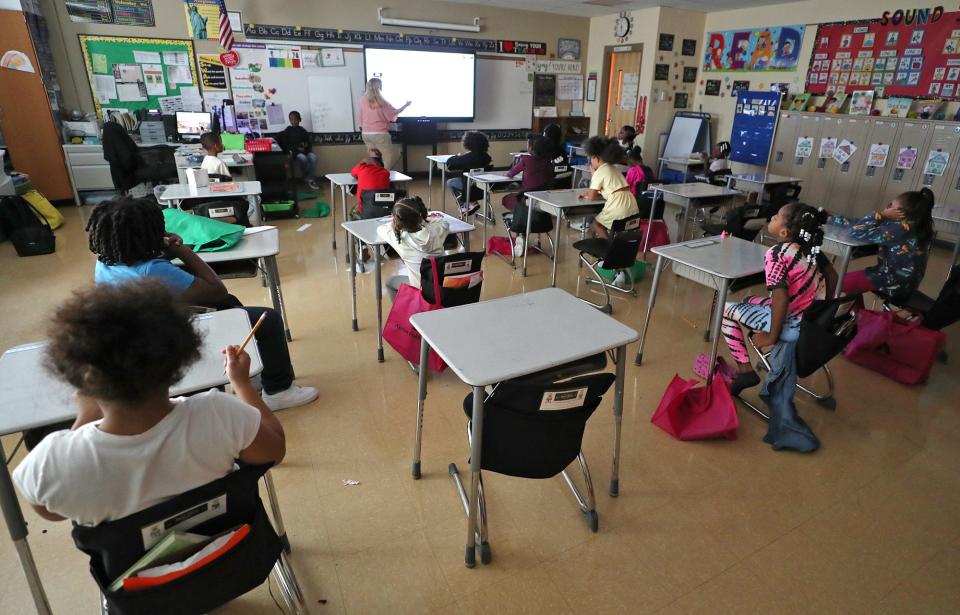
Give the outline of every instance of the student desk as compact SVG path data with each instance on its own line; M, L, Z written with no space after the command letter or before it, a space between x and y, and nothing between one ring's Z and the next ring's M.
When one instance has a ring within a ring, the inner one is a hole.
M429 210L432 206L432 187L433 171L435 167L441 171L441 209L445 214L446 184L447 161L454 155L427 155L426 158L428 162L428 197L427 206Z
M831 255L840 257L840 262L837 268L838 279L837 286L834 293L834 297L838 297L842 294L843 281L855 248L873 244L867 241L850 238L852 230L848 227L830 224L826 224L823 228L824 232L823 252Z
M228 250L209 252L198 252L197 255L207 264L231 262L245 260L258 260L262 261L273 304L273 308L281 315L284 325L287 341L292 341L290 330L285 310L281 287L279 271L276 262L276 256L279 252L279 229L273 225L245 228L243 237L234 247ZM170 262L176 265L183 264L178 258Z
M228 182L240 189L233 191L219 191L211 190L211 186L200 188L194 188L186 184L176 184L168 185L161 195L156 197L162 206L171 204L179 208L184 200L214 200L235 197L246 197L249 204L248 209L248 216L252 225L257 226L262 224L263 216L259 197L261 193L261 185L259 181L243 181L239 182Z
M525 193L530 206L529 211L540 210L550 214L556 218L554 233L554 252L552 260L551 287L556 287L556 279L557 263L560 246L561 227L563 219L569 210L577 210L585 215L598 212L602 209L605 202L602 198L594 200L582 200L578 197L583 193L583 189L566 189L562 190L537 191ZM522 274L525 278L527 272L527 255L529 247L529 238L533 215L527 215L527 238L524 243L524 249Z
M392 216L372 219L345 222L341 225L347 233L348 239L348 250L354 254L354 242L356 241L373 247L374 259L374 286L377 310L377 344L378 362L384 362L382 308L381 256L379 246L388 244L377 233L377 228L392 221ZM442 215L450 225L450 234L460 234L463 239L464 246L468 252L470 248L470 238L469 233L474 230L475 226L445 213L439 212L431 212ZM352 329L358 332L356 280L356 267L350 266L352 297Z
M725 176L728 187L747 193L752 192L758 192L758 204L763 204L767 187L781 185L793 185L798 184L804 180L799 178L768 173L754 173L752 174L745 174L729 175ZM746 184L747 188L741 189L736 187L739 184ZM756 189L748 188L755 185Z
M514 183L521 182L523 176L522 172L513 177L508 177L502 172L477 171L479 172L468 171L464 173L464 195L469 196L471 189L471 185L474 184L482 190L484 194L484 205L482 214L485 219L489 212L491 216L491 220L496 227L496 215L493 211L490 199L490 195L494 188L499 185L507 185ZM483 240L485 249L487 238L487 224L484 222L484 231Z
M485 386L537 372L616 348L616 380L614 398L615 433L610 495L617 496L619 492L619 460L626 352L626 346L637 339L637 332L560 289L548 288L532 292L451 308L416 314L409 319L422 337L420 358L415 446L412 472L415 479L420 478L420 457L422 424L428 369L428 354L431 347L473 392L472 439L470 454L471 478L465 562L469 568L475 564L475 530L478 526L478 482L481 463Z
M635 360L636 366L642 363L644 343L656 297L662 271L667 261L678 263L703 276L683 276L698 282L715 288L718 293L711 325L711 366L715 365L721 333L721 321L729 288L732 281L764 271L764 257L767 250L765 246L733 237L722 239L717 236L652 248L652 252L657 255L657 260L639 347ZM713 376L712 370L708 378L708 384Z
M933 213L934 228L936 233L942 232L954 235L954 246L947 270L946 279L948 279L953 266L957 262L958 253L960 253L960 207L939 206L934 208Z
M691 167L705 167L703 159L698 156L694 158L690 157L663 157L659 158L660 165L658 171L658 177L662 178L663 174L664 168L674 168L683 170L684 182L689 182L692 176Z
M233 176L238 180L256 180L255 173L253 169L253 154L242 150L226 150L217 155L219 159L231 169L239 169L239 176ZM179 183L187 184L186 169L199 167L206 152L198 145L185 145L176 149L174 154ZM279 147L274 144L274 151L281 151ZM191 159L196 160L200 159L196 162L192 162Z
M332 245L334 250L336 250L336 211L335 186L339 186L341 197L343 220L348 222L348 216L347 197L348 187L357 185L358 180L349 173L332 173L325 176L330 182L330 205L332 220L332 230L333 234ZM390 183L402 183L412 181L412 177L396 171L390 170ZM348 264L350 261L351 255L348 250L346 257Z
M675 242L683 241L689 220L689 212L691 207L710 206L700 204L700 200L712 200L711 206L718 200L726 201L721 205L727 205L733 202L741 193L726 187L716 186L704 183L696 182L681 184L659 184L648 187L653 193L651 211L655 211L655 206L658 195L666 205L672 205L684 208L682 221L678 226ZM644 253L648 244L645 241L644 248Z
M571 188L578 188L582 178L591 177L594 171L589 164L579 164L571 166L573 174L571 181ZM621 173L626 174L628 167L622 164L616 164L615 166Z
M0 358L0 435L7 435L72 419L76 416L72 387L49 374L43 366L45 341L9 348ZM170 396L177 396L228 384L228 379L224 372L221 351L227 345L240 343L251 327L247 313L240 308L194 316L194 324L202 335L201 358L189 368L183 380L171 387ZM38 615L49 615L51 610L27 540L28 532L7 465L5 453L0 443L0 456L4 462L0 476L0 504L6 524L31 591ZM251 359L251 375L259 374L263 367L256 343L246 346Z

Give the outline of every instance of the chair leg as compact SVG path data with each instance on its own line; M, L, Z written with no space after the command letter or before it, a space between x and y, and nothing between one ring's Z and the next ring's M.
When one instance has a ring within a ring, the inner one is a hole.
M100 591L98 594L99 598L100 608L101 615L109 615L109 609L108 604L104 595Z
M280 595L285 607L285 612L295 615L306 615L309 611L302 590L291 566L285 555L281 552L280 556L274 566L272 574L277 583Z
M814 399L817 404L829 410L835 410L837 403L834 396L835 386L833 377L828 365L824 365L819 369L822 371L827 382L827 390L821 393L813 390L805 385L797 382L796 389L808 395ZM756 371L770 371L769 354L761 352L753 343L752 339L747 337L748 346L758 355L759 361L756 366ZM770 417L756 406L742 398L736 398L753 411L769 422Z
M581 251L580 256L580 261L587 266L594 275L599 283L603 288L606 300L606 304L600 304L592 302L585 298L579 296L579 272L578 270L577 298L607 314L611 314L613 310L608 286L599 273L596 268L596 263L591 263ZM588 279L586 283L593 283L593 280Z
M491 549L489 544L485 500L485 495L481 471L478 493L478 514L477 528L475 528L476 544L480 551L480 562L488 565L492 559ZM449 463L448 472L455 484L456 489L466 516L469 515L469 500L466 490L455 463ZM467 433L468 443L471 443L471 424L468 420L467 427Z
M285 553L289 554L291 551L289 540L286 534L272 477L271 472L268 470L263 476L265 488L267 492L276 531L280 539Z
M591 477L584 453L581 450L578 456L578 460L583 476L586 494L582 495L566 469L560 472L564 480L576 499L579 507L590 529L595 533L598 531L599 525L598 515L595 509L595 496Z

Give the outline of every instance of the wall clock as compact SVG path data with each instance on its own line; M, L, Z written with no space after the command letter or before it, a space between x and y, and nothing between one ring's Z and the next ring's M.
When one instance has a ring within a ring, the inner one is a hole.
M621 12L616 19L614 23L614 34L618 42L622 43L626 41L632 30L634 18L626 12Z

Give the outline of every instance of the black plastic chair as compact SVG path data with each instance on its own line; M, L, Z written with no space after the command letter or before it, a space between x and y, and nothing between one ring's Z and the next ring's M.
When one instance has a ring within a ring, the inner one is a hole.
M296 187L291 168L289 155L281 151L279 152L254 152L253 157L253 163L256 180L261 183L261 198L264 203L293 201L293 206L289 212L264 212L264 218L286 218L299 216L299 206Z
M502 213L502 218L510 244L514 245L515 237L526 235L527 227L527 217L530 211L530 205L525 196L524 191L517 194L518 203L514 210ZM542 252L542 244L539 237L545 233L551 248L551 255L555 252L556 248L553 244L551 233L554 228L553 215L534 209L530 227L530 235L538 235L536 249ZM516 269L516 256L511 252L509 264ZM525 241L529 242L530 238L525 236ZM527 248L529 252L530 247L528 242Z
M481 550L481 562L487 564L491 559L487 533L485 495L482 478L482 470L523 478L548 479L560 474L574 495L591 531L598 532L599 519L595 506L594 492L587 462L582 450L582 443L586 422L601 403L603 396L616 379L612 373L597 373L559 382L520 380L506 381L497 385L484 401L481 468L478 508L479 512L478 543ZM456 465L452 462L447 468L454 481L465 512L469 510L468 498ZM576 459L582 471L585 493L581 492L568 473L568 468ZM463 406L468 419L467 434L470 441L473 401L473 392L464 399Z
M436 257L439 276L438 284L441 292L440 302L443 307L453 307L478 302L482 291L482 270L483 252L465 252ZM435 303L433 284L433 267L429 258L425 258L421 263L420 271L421 275L421 292L425 300L431 303ZM473 281L473 286L444 286L444 280L455 276L462 280Z
M580 252L580 264L577 281L576 296L582 300L608 314L613 312L609 289L636 296L636 285L630 270L635 265L642 238L641 223L643 218L639 214L613 222L608 238L591 238L574 242L573 247ZM597 280L587 279L587 284L596 283L603 287L606 300L606 304L597 304L579 296L582 264L586 264ZM629 287L623 288L607 283L599 272L599 268L623 272L630 281Z
M109 164L112 182L116 190L124 194L138 184L146 182L153 183L177 183L178 177L173 148L166 145L158 145L150 147L138 147L129 135L124 127L116 122L109 121L104 123L103 132L103 145L104 157Z
M257 587L273 572L289 613L306 613L307 609L299 584L285 555L283 543L271 523L258 492L258 479L269 480L268 465L244 467L224 477L121 519L105 522L93 527L74 526L72 533L76 546L90 557L90 570L101 592L103 613L114 615L144 615L176 613L206 613ZM166 534L174 530L213 536L232 530L244 524L251 526L249 534L228 551L208 564L166 584L136 591L110 590L109 586Z
M379 218L391 215L394 206L396 202L407 195L406 190L391 189L380 190L365 190L361 193L360 198L362 209L361 215L363 219Z

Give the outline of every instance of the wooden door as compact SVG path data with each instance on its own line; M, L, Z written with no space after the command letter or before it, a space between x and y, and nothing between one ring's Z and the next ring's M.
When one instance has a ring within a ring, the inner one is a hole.
M50 200L72 199L72 192L60 139L54 124L45 88L39 72L30 72L0 68L0 123L9 153L16 170L28 174L34 186ZM0 30L3 34L3 47L0 51L14 50L25 53L36 71L40 69L23 12L10 10L0 10Z
M604 134L610 137L616 137L621 127L625 125L635 126L639 93L640 71L642 52L638 50L622 51L612 50L609 57L609 69L606 74L607 78L604 88L606 102L604 113Z

